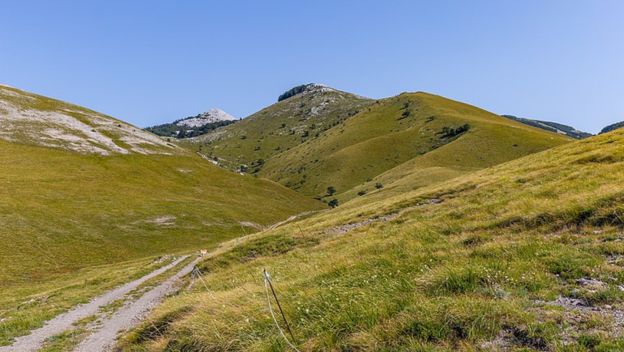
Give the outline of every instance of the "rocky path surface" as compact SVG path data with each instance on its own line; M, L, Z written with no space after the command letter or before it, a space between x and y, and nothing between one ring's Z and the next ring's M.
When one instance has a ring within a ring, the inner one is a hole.
M110 317L102 322L101 327L93 332L82 341L74 351L81 352L108 351L112 350L116 342L118 334L138 324L147 314L153 308L161 302L166 295L175 292L177 281L191 272L200 258L198 258L184 267L178 272L157 286L143 294L139 299L129 302L117 311Z
M79 305L67 312L63 313L48 321L40 328L34 330L28 335L18 337L12 345L6 346L0 346L0 352L27 352L40 350L45 340L73 328L74 323L97 313L99 309L114 301L122 298L127 294L137 288L146 281L159 275L174 267L187 258L189 256L184 256L179 258L168 264L163 266L144 276L105 293L92 299L89 303ZM100 351L97 349L92 349L91 352ZM153 290L146 293L146 295L152 292Z

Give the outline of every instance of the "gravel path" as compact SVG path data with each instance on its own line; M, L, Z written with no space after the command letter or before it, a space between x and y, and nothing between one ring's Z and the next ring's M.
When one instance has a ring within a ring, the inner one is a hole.
M163 273L172 268L189 256L184 256L142 277L103 294L93 299L88 303L79 305L67 312L59 315L45 323L42 327L32 331L29 335L18 337L12 345L8 346L0 346L0 352L25 352L36 351L41 348L43 343L46 339L73 328L73 324L80 320L98 313L99 308L123 297L146 281ZM93 348L90 352L99 351Z
M107 319L103 321L100 328L95 331L78 345L75 351L80 352L109 351L114 347L118 334L138 324L147 314L153 308L161 302L166 295L175 292L176 288L176 282L181 278L191 272L200 258L198 258L187 265L174 275L154 288L148 291L136 301L129 302Z

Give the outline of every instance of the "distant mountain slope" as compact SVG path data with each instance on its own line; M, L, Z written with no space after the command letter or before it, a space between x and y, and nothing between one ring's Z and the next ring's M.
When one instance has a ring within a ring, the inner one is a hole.
M607 133L614 130L624 127L624 121L616 123L607 126L602 129L600 133L601 134Z
M546 130L551 132L563 134L576 139L581 139L586 138L592 136L592 134L578 130L573 127L558 123L554 122L537 120L517 117L512 115L501 115L501 116L523 123L528 125Z
M179 126L196 127L200 127L204 125L209 123L213 123L223 121L233 121L237 120L235 117L227 113L220 109L213 108L203 113L193 117L189 117L184 119L178 120L175 124Z
M0 85L0 139L7 141L64 149L87 154L109 155L114 154L170 154L179 152L179 148L150 133L144 131L127 123L88 109L78 106L9 87Z
M203 113L177 120L171 123L163 124L145 128L145 130L164 137L188 138L198 136L209 132L220 127L226 126L237 121L235 117L219 109L211 109Z
M324 196L331 185L344 200L360 194L373 192L378 188L402 181L405 185L399 189L420 187L468 172L487 167L571 141L568 137L533 128L510 120L469 105L426 93L406 93L392 98L384 99L363 108L360 112L314 138L268 159L259 172L260 176L269 178L310 196Z
M261 167L264 162L273 156L317 137L323 132L339 124L360 111L374 101L322 85L310 84L296 87L281 95L278 102L232 125L222 128L198 138L199 147L204 155L217 159L221 165L234 169L239 168L243 165L251 172Z
M122 122L83 108L12 89L2 88L0 123L2 134L0 147L0 243L0 286L47 279L53 275L88 266L215 245L219 242L276 222L296 213L320 207L320 203L270 181L239 175L215 166L194 154L162 142L156 137Z

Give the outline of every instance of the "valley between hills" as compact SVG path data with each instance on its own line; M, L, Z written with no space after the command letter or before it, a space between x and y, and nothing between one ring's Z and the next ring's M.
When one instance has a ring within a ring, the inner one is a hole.
M276 102L241 120L218 109L144 129L80 106L6 86L0 88L0 351L476 351L614 351L624 349L624 133L616 123L595 136L558 123L496 114L471 105L426 92L409 92L386 98L368 98L319 84L304 84L282 93ZM263 269L268 272L282 311L268 291Z

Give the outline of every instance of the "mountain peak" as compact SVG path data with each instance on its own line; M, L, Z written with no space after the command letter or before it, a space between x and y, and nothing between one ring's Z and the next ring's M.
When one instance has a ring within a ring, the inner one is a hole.
M293 96L310 92L319 92L338 91L333 88L323 84L315 83L309 83L307 84L299 85L288 90L282 94L278 98L278 102L289 98Z
M176 120L170 123L147 127L146 130L155 134L166 137L187 138L195 137L213 130L220 127L226 126L239 120L239 119L218 108L213 108L202 113Z
M203 113L183 119L176 121L175 125L179 126L196 127L200 127L212 123L223 121L234 121L238 119L218 108L212 108Z

